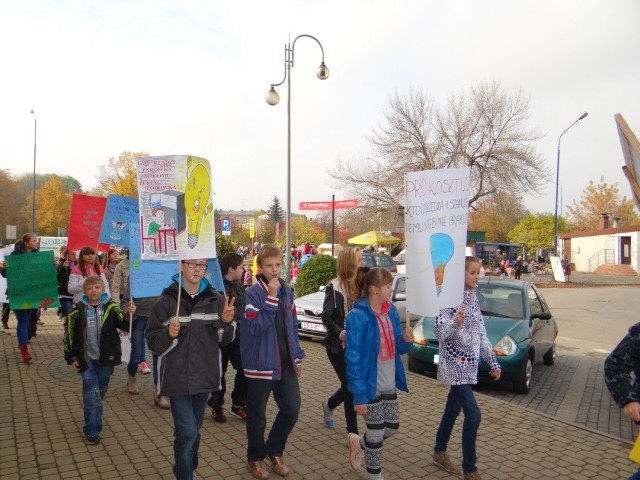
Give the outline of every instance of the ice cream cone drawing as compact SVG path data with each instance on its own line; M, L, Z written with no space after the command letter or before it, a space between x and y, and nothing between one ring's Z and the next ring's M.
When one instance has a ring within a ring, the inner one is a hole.
M435 281L438 295L439 295L442 289L442 285L444 280L445 269L447 264L453 255L454 249L454 243L452 239L449 235L442 233L437 233L430 236L430 247L432 263L434 270Z

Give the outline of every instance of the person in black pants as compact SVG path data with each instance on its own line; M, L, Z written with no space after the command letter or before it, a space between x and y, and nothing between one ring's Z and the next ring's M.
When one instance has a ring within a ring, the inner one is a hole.
M358 437L357 415L353 405L353 394L349 391L346 373L346 365L344 357L345 318L353 303L360 298L359 277L365 273L364 263L360 249L353 247L348 247L340 251L337 262L337 278L333 279L325 288L325 297L321 316L327 332L322 344L326 348L328 358L334 369L340 381L340 387L327 399L322 402L324 422L328 428L333 428L334 424L333 415L335 408L344 402L344 411L347 433L349 439ZM351 465L357 470L358 465Z
M239 325L244 314L243 307L243 300L245 289L242 281L243 273L243 257L239 254L230 251L221 258L220 265L227 298L234 298L235 314L234 319L237 325L235 338L230 344L220 347L222 363L221 390L212 392L207 404L212 410L212 417L215 422L222 423L226 421L222 408L226 391L226 382L225 375L230 361L236 372L233 390L231 394L232 405L230 414L246 421L247 383L241 363Z

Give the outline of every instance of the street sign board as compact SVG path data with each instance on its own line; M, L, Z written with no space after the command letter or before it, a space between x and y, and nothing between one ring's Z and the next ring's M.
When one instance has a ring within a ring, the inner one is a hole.
M221 229L222 235L227 236L231 235L231 220L227 218L221 220Z
M358 199L351 199L349 200L342 200L333 202L329 201L323 202L300 202L299 207L300 210L323 210L342 209L348 209L357 208L358 204Z

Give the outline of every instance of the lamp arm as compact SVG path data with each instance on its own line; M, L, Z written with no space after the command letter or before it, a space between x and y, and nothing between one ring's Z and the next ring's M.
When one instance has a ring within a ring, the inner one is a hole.
M285 49L284 74L282 81L278 83L273 83L270 85L272 89L273 88L281 85L286 81L287 77L287 71L288 57L287 59L288 48L286 44L285 45Z
M286 81L287 77L287 66L294 67L294 54L295 44L298 39L305 37L309 38L315 41L318 45L321 50L322 64L324 64L324 50L322 45L319 40L315 37L311 35L307 34L301 34L296 37L293 42L289 45L285 44L285 49L284 74L283 79L278 83L273 83L269 85L273 88L280 86Z
M311 35L307 34L302 34L298 36L297 36L294 40L290 50L291 54L291 57L290 62L292 67L294 64L294 54L295 44L297 40L303 37L311 38L313 40L317 43L321 51L322 59L322 63L324 63L324 50L321 43L320 42L317 38Z

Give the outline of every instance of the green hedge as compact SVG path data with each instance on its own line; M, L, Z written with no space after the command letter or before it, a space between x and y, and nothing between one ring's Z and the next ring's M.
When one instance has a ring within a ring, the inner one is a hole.
M336 277L336 259L328 255L316 255L307 261L301 268L298 274L295 284L295 295L298 297L318 291L319 287L327 284L331 280Z

